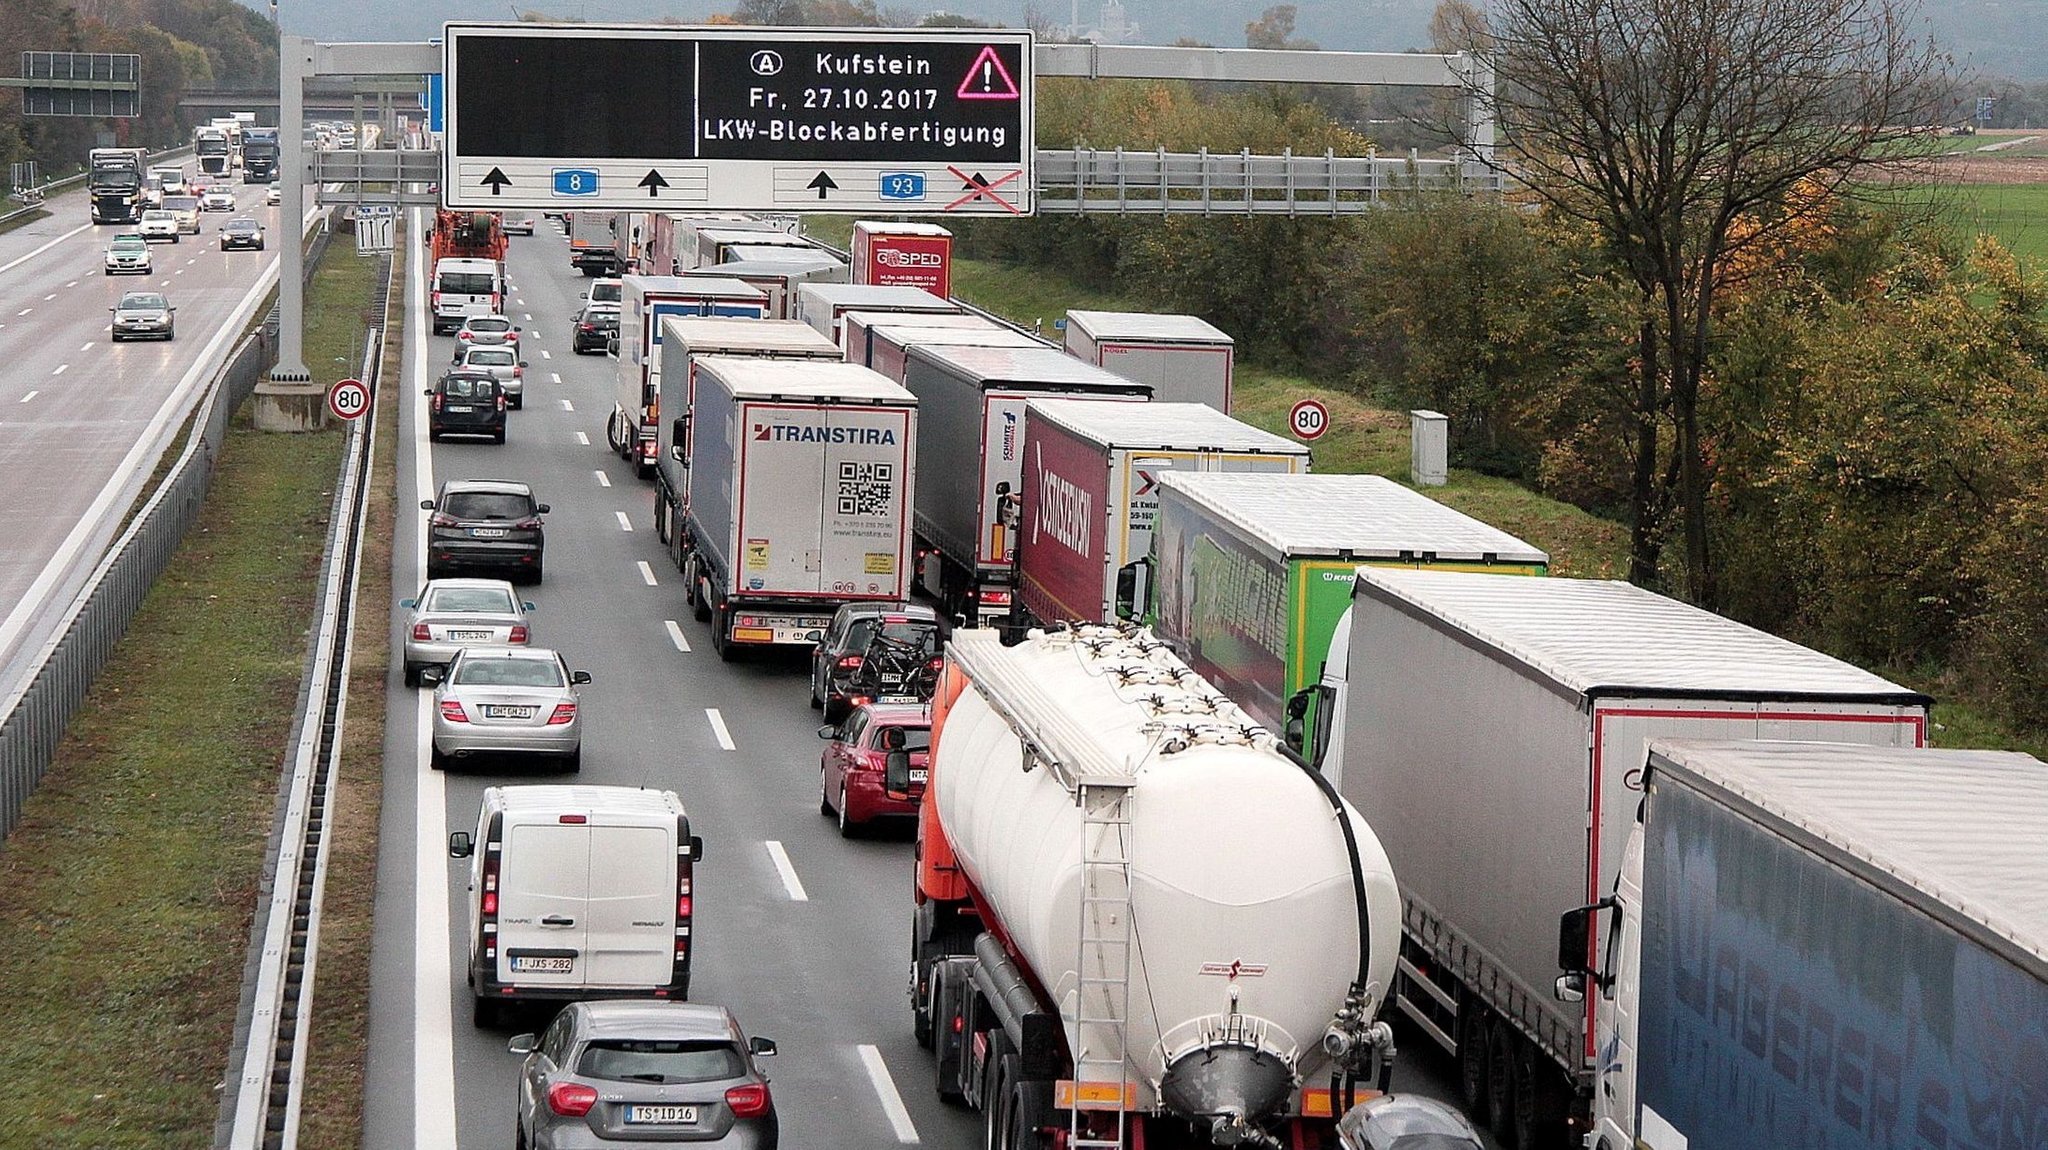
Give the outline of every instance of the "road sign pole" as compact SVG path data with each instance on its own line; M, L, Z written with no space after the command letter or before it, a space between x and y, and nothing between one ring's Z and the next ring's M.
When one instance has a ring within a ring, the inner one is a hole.
M304 271L302 221L303 217L304 123L304 83L312 69L312 42L305 38L280 34L280 60L279 175L281 218L286 233L280 256L278 356L269 378L276 383L310 383L310 373L304 362L302 323L303 319Z

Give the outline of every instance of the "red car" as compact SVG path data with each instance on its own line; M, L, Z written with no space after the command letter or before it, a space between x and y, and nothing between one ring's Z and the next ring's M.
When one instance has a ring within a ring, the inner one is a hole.
M879 817L915 817L927 777L931 719L929 706L913 704L871 704L855 708L840 725L819 727L819 737L829 741L821 756L820 812L837 816L841 834L851 838L861 826ZM905 795L892 797L885 789L886 756L895 748L909 752L911 787Z

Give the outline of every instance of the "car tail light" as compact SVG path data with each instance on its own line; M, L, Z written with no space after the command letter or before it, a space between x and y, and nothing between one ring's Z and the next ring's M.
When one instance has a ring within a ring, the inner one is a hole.
M547 1097L550 1110L558 1115L566 1117L580 1117L588 1114L597 1101L598 1093L595 1088L580 1083L568 1082L557 1082L549 1087Z
M442 409L443 397L441 393L437 392L432 396L431 407L434 412L438 412Z
M430 294L430 306L437 309L440 305L442 300L442 293L439 291L435 291Z
M860 667L864 661L863 657L859 655L845 655L837 660L836 667L841 670L851 670Z
M501 393L496 398L495 403L497 411L502 412L507 409L507 402L505 396Z
M523 378L523 368L515 365L512 374L515 379Z
M429 518L431 525L439 527L449 527L454 526L459 522L455 517L444 512L437 512Z
M515 625L510 628L507 642L511 644L526 644L529 639L529 631L525 625Z
M596 330L595 324L587 323L579 323L578 330L581 333L588 333Z
M412 638L417 641L425 642L433 640L429 625L424 623L416 623L412 629Z
M542 520L537 516L532 516L515 522L512 527L523 530L539 530L542 526Z
M764 1082L738 1086L728 1089L725 1095L725 1102L736 1118L751 1118L760 1117L770 1112L771 1100L768 1087Z
M469 721L461 703L455 700L444 700L440 705L440 711L441 717L450 722L459 723L465 723Z
M496 958L497 930L496 918L499 910L499 872L501 859L497 842L486 843L482 872L483 891L480 904L482 939L485 960L495 967Z
M562 703L557 705L547 721L547 725L563 725L573 721L576 715L577 705L572 703Z
M678 837L677 862L677 909L673 962L675 976L679 981L688 966L691 919L693 910L692 887L694 856L688 833L689 826L686 820L679 820L677 828Z
M473 339L472 333L467 328L459 331L457 337L459 341L468 342Z

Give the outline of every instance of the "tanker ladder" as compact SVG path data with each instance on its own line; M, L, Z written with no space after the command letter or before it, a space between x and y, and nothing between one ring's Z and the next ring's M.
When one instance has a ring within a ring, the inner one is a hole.
M1130 857L1130 799L1135 780L1127 776L1083 776L1074 790L1083 820L1083 848L1074 1065L1075 1085L1069 1115L1068 1150L1124 1150L1131 1095L1126 1027L1132 952ZM1114 1110L1114 1130L1097 1129L1084 1115L1089 1110Z

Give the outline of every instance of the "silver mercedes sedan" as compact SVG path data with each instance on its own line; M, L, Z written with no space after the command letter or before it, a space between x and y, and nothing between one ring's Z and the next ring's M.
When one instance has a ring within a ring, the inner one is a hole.
M576 687L592 681L588 671L572 671L558 653L544 648L470 647L459 650L446 668L428 666L421 673L421 681L434 689L430 766L444 770L451 761L479 756L539 757L557 760L571 774L580 770L582 727Z

